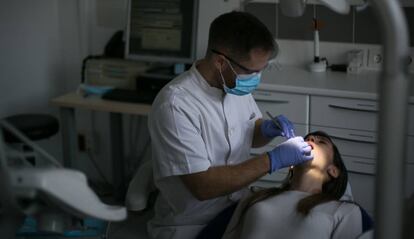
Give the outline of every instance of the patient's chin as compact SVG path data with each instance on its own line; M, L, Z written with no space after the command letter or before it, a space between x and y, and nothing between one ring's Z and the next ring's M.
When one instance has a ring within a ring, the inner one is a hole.
M314 160L308 160L310 161L306 161L300 164L295 166L296 167L302 169L311 168L312 166L312 161Z
M321 152L316 151L318 150L314 150L312 151L313 159L308 161L304 163L304 167L313 168L319 168L321 169L325 167L326 166L326 162L325 158Z

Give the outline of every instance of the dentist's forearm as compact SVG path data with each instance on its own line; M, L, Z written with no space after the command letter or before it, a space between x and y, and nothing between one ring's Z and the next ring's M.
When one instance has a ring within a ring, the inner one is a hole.
M249 185L261 177L268 173L270 165L267 154L263 154L239 164L235 165L212 167L203 172L193 174L180 176L183 182L192 194L199 200L206 200L230 194L239 190Z
M264 120L260 119L255 122L254 137L253 135L252 147L255 148L261 147L264 146L269 143L272 139L270 139L264 136L261 131L261 125L263 121Z

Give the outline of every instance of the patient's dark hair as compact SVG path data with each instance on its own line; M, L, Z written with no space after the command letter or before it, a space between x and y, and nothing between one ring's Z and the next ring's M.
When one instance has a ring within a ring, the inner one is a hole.
M298 203L297 207L297 211L305 215L309 213L312 208L322 203L327 202L333 200L339 200L343 195L345 193L348 181L348 173L338 149L329 136L325 133L321 131L316 131L305 136L305 140L310 135L325 137L332 143L334 155L333 156L333 164L338 168L340 173L337 178L331 177L331 180L323 184L322 191L321 193L311 195L302 199Z
M315 131L305 136L305 139L311 136L319 136L327 138L332 144L334 153L333 158L333 164L340 170L338 177L336 178L331 177L331 180L323 184L322 192L315 194L313 194L300 200L297 205L296 210L303 215L307 216L312 209L316 206L323 203L335 200L339 200L345 192L347 185L348 180L348 176L347 171L337 147L332 141L330 137L325 133L321 131ZM247 199L248 201L245 208L243 210L239 222L236 224L239 225L248 209L255 204L268 198L274 196L276 196L286 191L290 190L291 184L291 179L293 176L293 172L291 169L285 181L280 188L270 188L259 191L255 193Z
M229 57L244 59L248 59L250 51L255 48L257 48L273 52L273 55L276 55L278 49L272 33L268 29L259 19L250 13L233 11L228 13L223 14L216 18L210 25L209 34L207 54L212 54L210 50L215 50L219 51L223 48L227 49L230 53Z

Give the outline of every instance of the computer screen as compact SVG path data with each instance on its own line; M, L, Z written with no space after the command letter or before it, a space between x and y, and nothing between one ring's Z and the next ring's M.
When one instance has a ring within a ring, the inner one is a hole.
M180 63L190 63L195 60L196 48L196 34L198 6L198 0L129 0L128 21L126 35L126 58L129 59L153 62Z

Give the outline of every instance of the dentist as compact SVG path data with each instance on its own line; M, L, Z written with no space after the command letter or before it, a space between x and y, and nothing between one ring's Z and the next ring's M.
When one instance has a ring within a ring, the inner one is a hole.
M275 118L281 127L276 126L271 120L262 120L262 115L250 93L258 86L262 72L267 66L269 59L277 53L278 49L273 37L265 25L252 15L244 12L230 12L217 17L210 26L207 52L205 58L195 62L191 68L176 78L161 90L153 104L149 119L149 127L152 145L154 180L159 192L155 207L155 216L148 224L149 234L154 238L195 238L206 225L222 211L235 205L246 191L247 186L266 174L282 168L301 163L312 158L309 154L311 147L300 137L292 137L293 125L285 116L279 116ZM262 147L278 135L289 139L266 153L250 159L250 147Z

